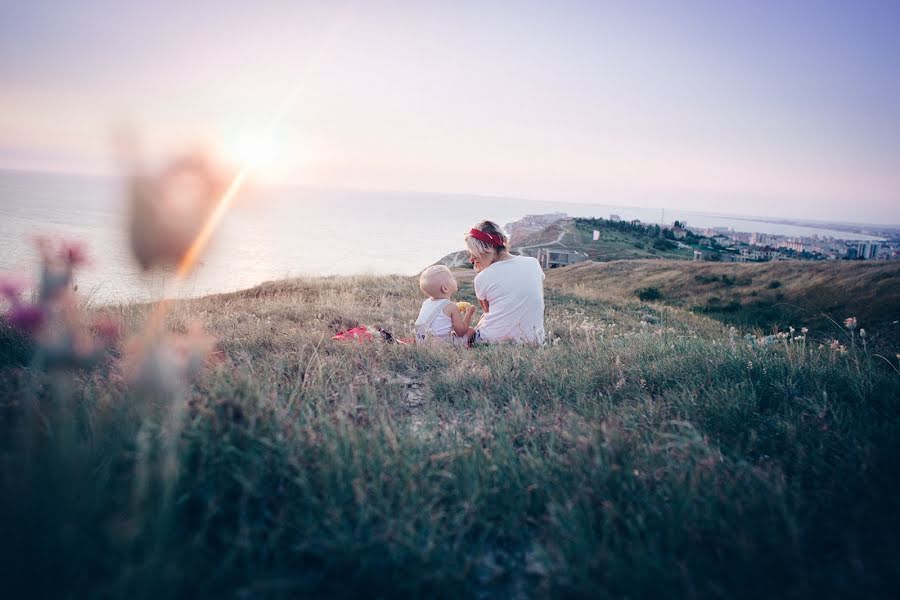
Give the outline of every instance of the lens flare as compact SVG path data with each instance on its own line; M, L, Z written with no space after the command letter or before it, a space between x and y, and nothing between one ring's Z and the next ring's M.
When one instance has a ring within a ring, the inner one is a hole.
M271 169L281 155L279 140L274 131L262 129L242 132L232 140L226 149L227 157L238 164L256 171Z

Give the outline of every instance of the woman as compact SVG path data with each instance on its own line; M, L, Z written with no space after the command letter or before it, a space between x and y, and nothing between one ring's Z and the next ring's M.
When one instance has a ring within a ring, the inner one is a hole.
M470 260L478 274L474 280L475 293L481 304L484 314L475 329L475 340L491 343L507 341L541 345L545 339L544 323L543 272L537 260L531 257L511 255L508 248L509 237L495 222L483 221L475 226L465 237L470 256Z

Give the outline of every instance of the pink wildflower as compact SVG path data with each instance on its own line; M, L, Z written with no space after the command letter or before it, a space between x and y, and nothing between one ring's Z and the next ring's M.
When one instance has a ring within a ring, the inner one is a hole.
M33 334L40 330L44 323L47 317L46 313L42 307L38 305L20 305L12 308L7 317L10 324L17 329L29 334Z
M79 241L69 240L65 240L60 243L58 254L64 264L74 268L87 264L88 258L85 245Z
M29 282L25 277L9 274L4 275L0 275L0 296L11 302L18 302L19 296L27 287Z
M849 317L843 321L846 328L853 330L857 327L857 321L856 317Z

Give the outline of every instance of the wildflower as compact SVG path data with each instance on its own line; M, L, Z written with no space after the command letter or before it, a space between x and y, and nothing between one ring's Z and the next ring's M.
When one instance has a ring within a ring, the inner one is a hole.
M28 287L28 279L16 275L8 274L6 275L0 275L0 296L13 303L17 303L20 295Z
M42 270L40 289L40 297L42 302L46 302L51 301L67 291L72 280L72 272L68 269L61 269L52 263L44 262Z
M85 245L77 241L68 240L62 242L59 247L58 254L62 262L66 265L73 268L85 265L88 261Z
M802 329L801 327L801 333L805 336L807 333L808 335L809 330L807 327L803 327Z
M789 327L789 331L792 335L795 331L795 328L792 326Z
M866 336L866 330L863 328L861 328L859 332L859 336L862 338L865 338Z
M845 354L847 352L847 348L836 339L831 342L830 346L829 346L832 352L837 352L841 354Z
M846 328L852 331L853 330L857 327L857 321L856 317L849 317L843 321Z
M130 231L132 253L142 269L149 269L155 266L174 266L184 256L205 225L225 187L225 182L206 159L200 156L189 156L171 162L158 177L136 176L132 179Z
M42 328L46 320L47 315L44 309L38 305L20 305L14 307L7 316L9 323L14 327L27 334L34 334Z

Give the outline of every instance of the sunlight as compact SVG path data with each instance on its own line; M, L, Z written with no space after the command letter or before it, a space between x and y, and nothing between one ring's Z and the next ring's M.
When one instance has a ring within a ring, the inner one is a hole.
M276 170L278 161L281 155L280 141L272 128L244 131L232 138L224 150L226 157L229 161L263 174L270 174Z

